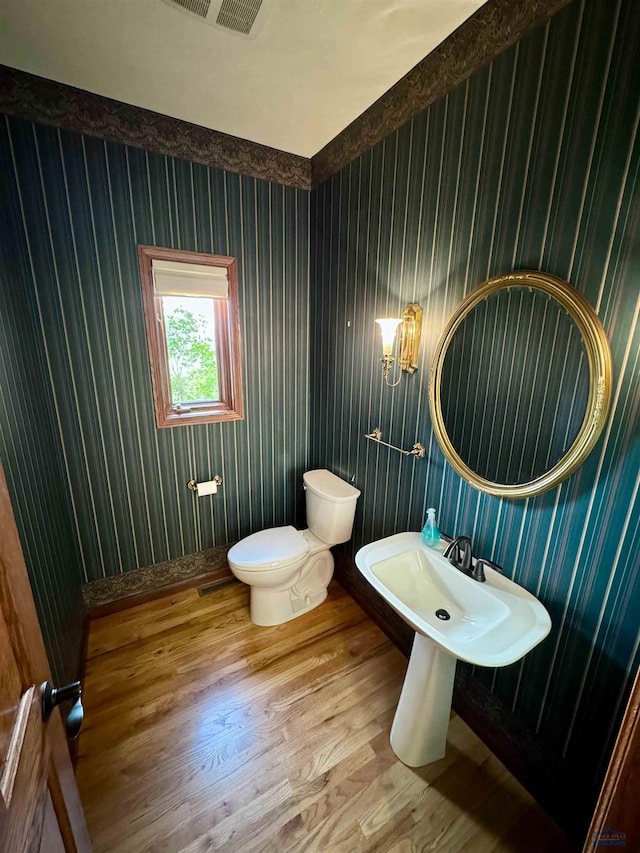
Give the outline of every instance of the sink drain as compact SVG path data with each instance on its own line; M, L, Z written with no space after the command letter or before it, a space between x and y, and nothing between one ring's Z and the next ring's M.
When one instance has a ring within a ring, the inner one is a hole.
M435 614L437 618L443 621L447 621L451 618L449 613L444 609L439 609L435 611Z

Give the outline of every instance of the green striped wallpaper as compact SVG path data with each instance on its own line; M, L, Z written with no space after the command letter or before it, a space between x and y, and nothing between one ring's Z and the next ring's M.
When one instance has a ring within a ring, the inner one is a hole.
M74 579L73 603L81 583L234 541L256 529L302 520L302 474L306 466L308 429L308 193L56 129L4 117L0 126L3 182L3 214L13 225L2 233L3 291L13 294L9 336L3 340L6 373L2 383L3 458L15 503L33 513L50 494L55 506L42 530L35 520L24 530L37 594L48 600L50 624L59 626L70 609L60 589L52 593L33 565L47 566L54 585ZM243 352L245 415L244 421L156 430L154 421L136 248L137 243L232 255L238 258ZM219 473L225 482L215 497L198 499L187 487L189 479L205 480ZM64 537L59 563L51 564L50 538Z
M327 466L360 486L354 547L397 530L420 528L427 505L436 505L444 531L473 534L476 551L495 560L546 603L555 625L549 639L521 663L496 672L477 670L473 673L535 733L535 741L593 790L601 778L639 654L640 312L638 95L635 48L640 41L640 12L630 0L577 2L309 195L301 191L11 118L0 122L2 340L0 344L0 446L52 664L60 678L75 671L81 630L80 583L238 539L255 529L303 520L301 474L308 466ZM443 459L430 429L427 393L428 360L445 321L461 298L486 277L516 268L542 269L573 282L597 310L611 340L615 371L612 413L604 434L586 463L563 485L535 499L508 502L481 495L461 481ZM235 255L239 261L246 418L241 422L155 430L135 248L139 243ZM380 350L373 317L396 312L413 300L425 308L420 370L394 390L381 386ZM426 460L407 459L363 439L377 425L394 445L426 444ZM212 500L194 498L185 482L221 473L225 485Z
M82 580L76 537L70 519L68 494L65 482L63 453L55 423L55 413L50 394L48 366L39 331L39 316L30 286L33 274L32 259L25 243L21 205L8 203L9 199L17 200L10 149L4 133L0 139L0 197L2 201L2 226L0 230L0 451L53 676L59 685L77 677L83 625L83 612L80 590Z
M639 383L640 377L640 260L637 236L640 231L640 166L638 45L640 41L640 7L631 0L572 2L552 20L312 192L311 259L311 462L354 480L362 492L357 511L353 548L396 531L421 529L427 506L435 506L444 532L472 535L476 552L494 560L545 603L554 622L550 638L518 664L497 671L476 669L474 673L534 734L533 742L559 762L587 795L581 806L585 820L608 758L631 679L640 661L640 471ZM435 343L450 312L477 283L512 269L541 269L571 281L596 308L610 339L615 364L612 413L598 445L578 472L553 491L527 500L507 501L483 495L463 482L444 460L431 430L428 402L428 367ZM376 316L398 316L405 304L416 300L425 309L420 370L393 389L382 386ZM418 440L427 447L426 460L413 460L364 440L363 435L379 425L385 440L408 449Z

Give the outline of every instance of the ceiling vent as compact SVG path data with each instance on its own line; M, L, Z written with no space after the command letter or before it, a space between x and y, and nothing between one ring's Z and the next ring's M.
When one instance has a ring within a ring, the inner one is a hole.
M206 18L212 0L174 0L175 3L190 12L202 18Z
M248 35L254 23L262 5L262 0L223 0L220 10L216 19L216 24L242 33Z
M254 38L258 35L262 27L268 9L273 6L276 0L223 0L164 0L165 3L175 9L204 21L209 25L224 32L243 37Z

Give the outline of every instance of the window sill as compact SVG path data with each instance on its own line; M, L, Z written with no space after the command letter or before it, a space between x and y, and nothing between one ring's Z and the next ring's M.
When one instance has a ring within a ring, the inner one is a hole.
M190 411L179 412L172 410L158 414L157 423L158 428L165 428L178 426L233 421L243 419L243 413L234 409L230 409L224 406L214 409L196 409L192 408Z

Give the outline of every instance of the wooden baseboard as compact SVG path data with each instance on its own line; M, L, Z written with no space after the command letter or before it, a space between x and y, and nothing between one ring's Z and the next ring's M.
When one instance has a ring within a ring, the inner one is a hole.
M86 583L83 589L83 600L91 618L95 618L153 600L158 597L206 584L231 580L232 576L228 567L227 554L231 545L223 545L148 566L132 569L123 573L118 573Z
M556 755L550 752L529 727L522 721L470 672L470 666L458 663L453 700L453 709L467 724L567 834L578 847L582 847L595 800L594 792Z
M182 579L145 591L132 594L107 602L95 605L89 609L88 616L90 620L128 609L160 598L190 589L205 586L210 587L235 582L235 578L227 565L201 574Z

